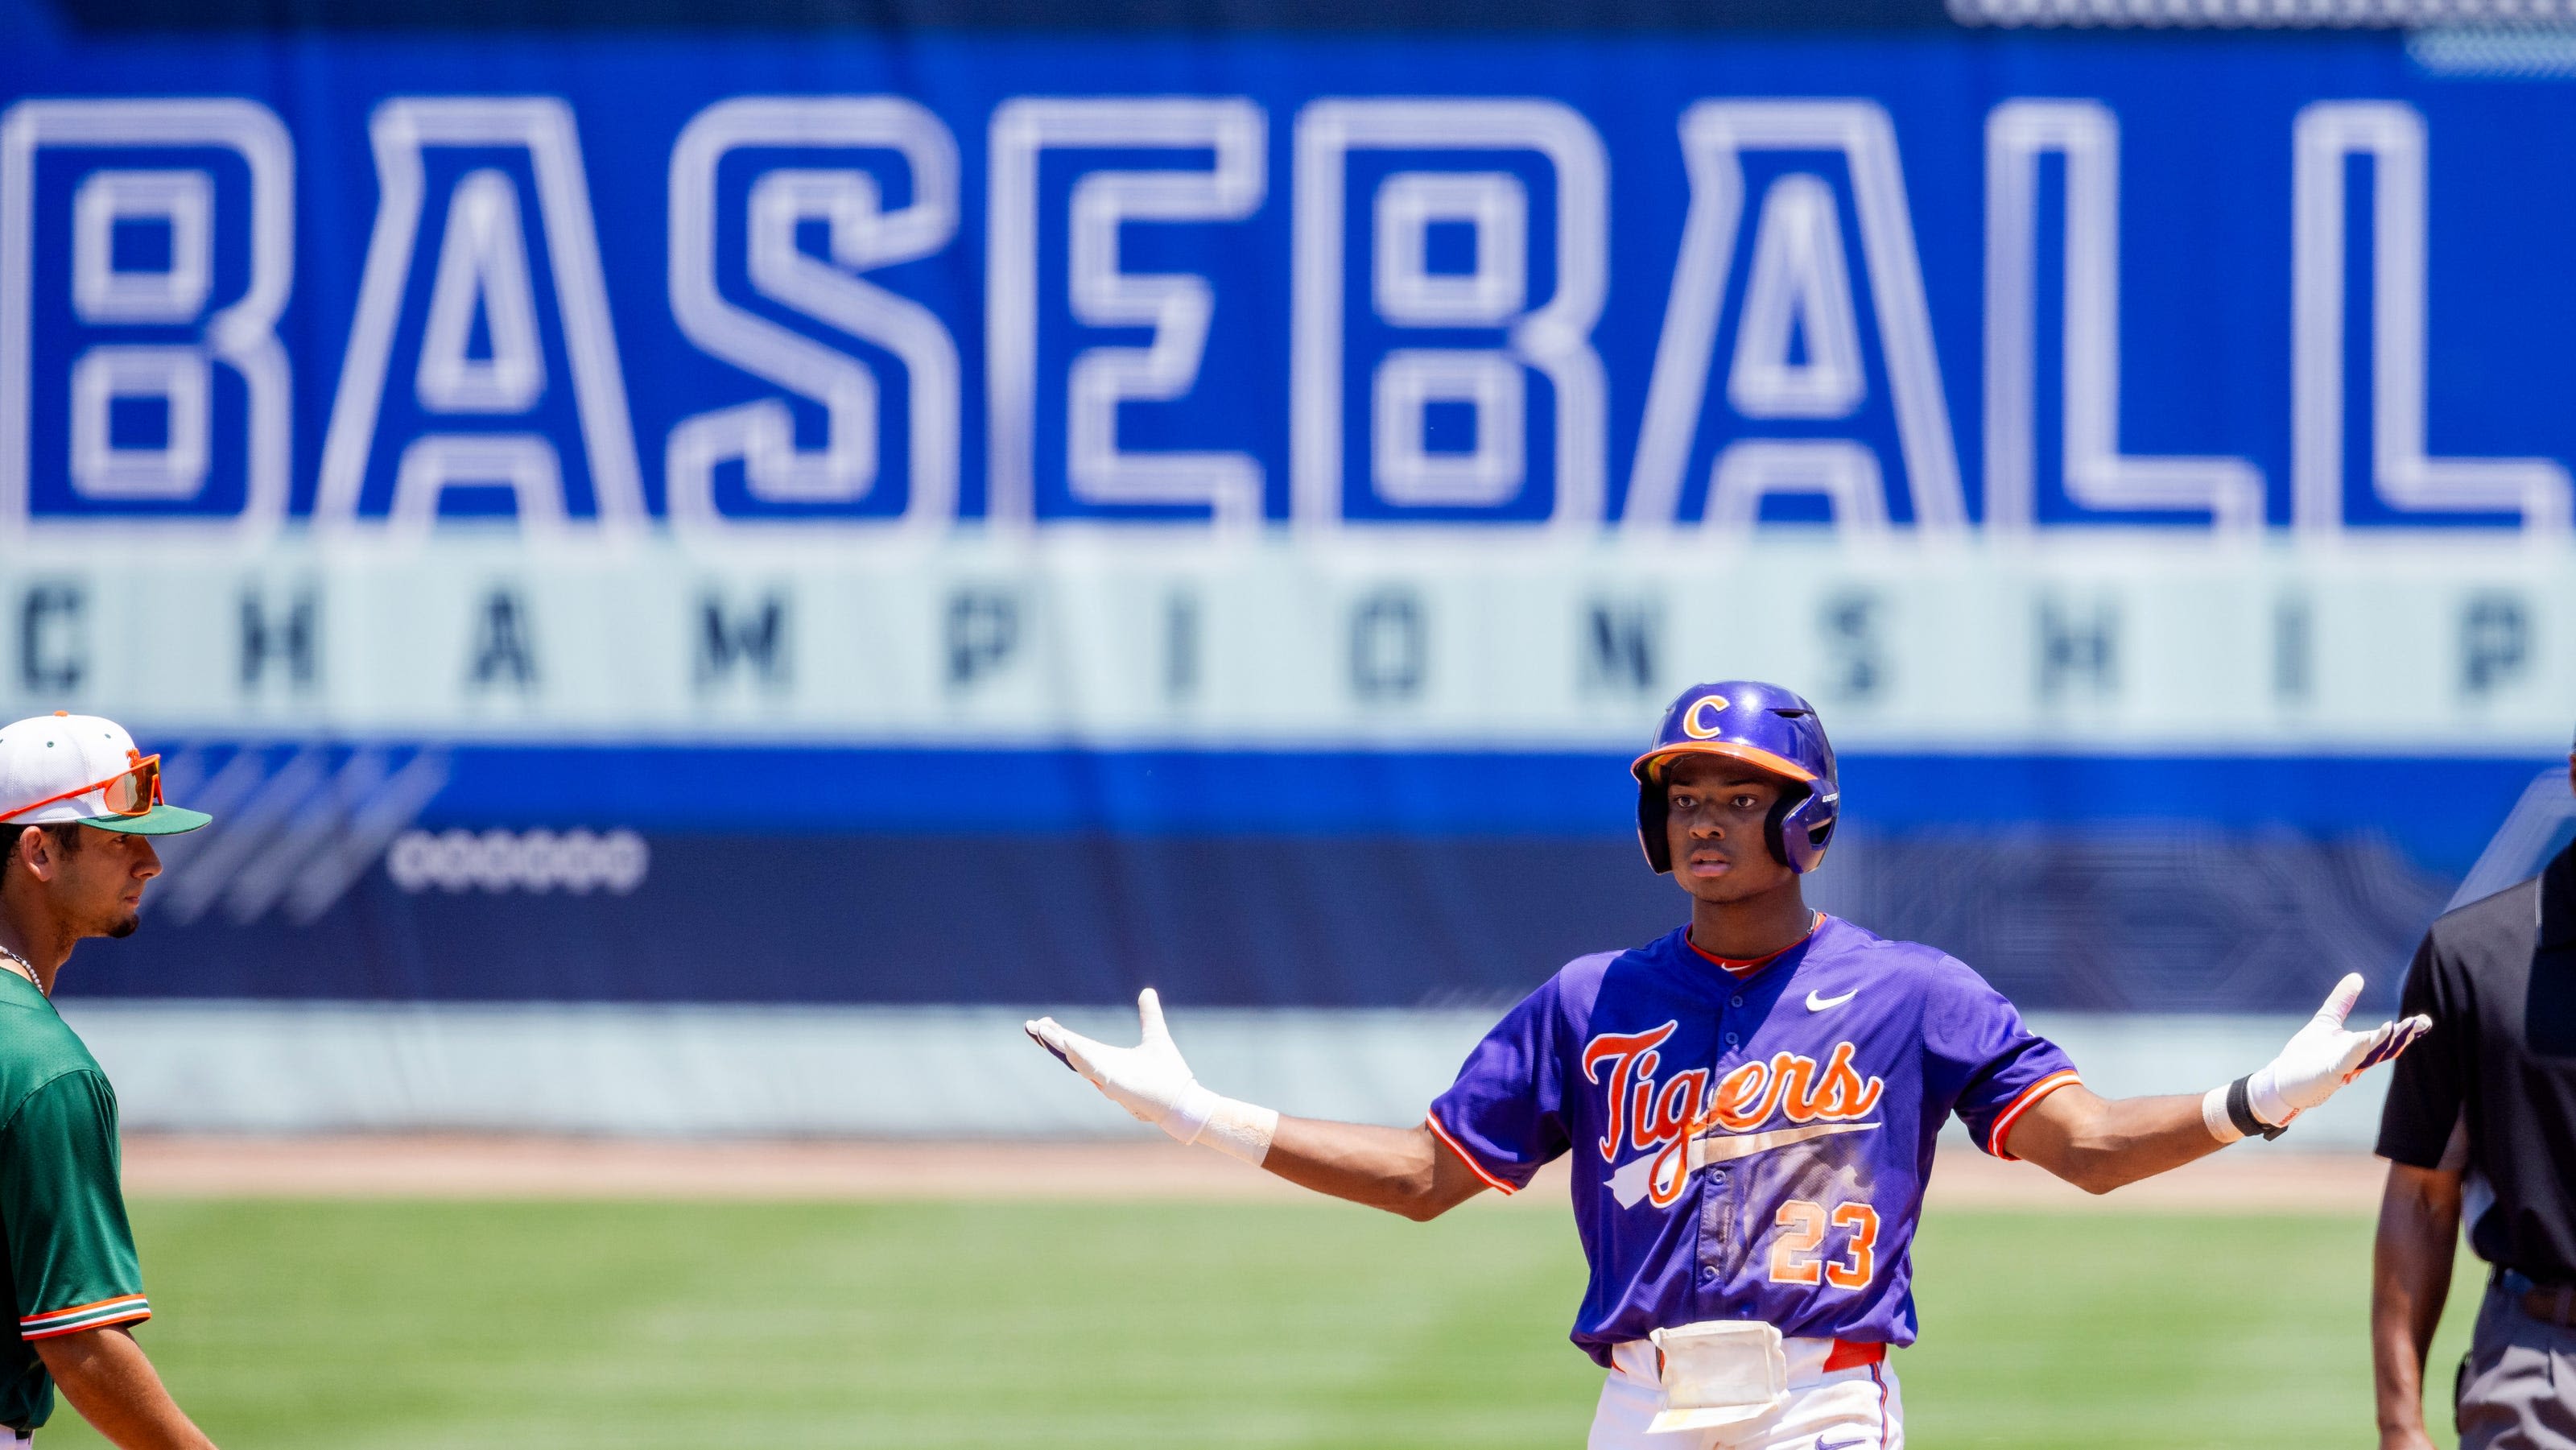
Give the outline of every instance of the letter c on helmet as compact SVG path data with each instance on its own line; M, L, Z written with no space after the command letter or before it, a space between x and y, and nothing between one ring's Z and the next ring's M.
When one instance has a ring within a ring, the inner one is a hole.
M1709 695L1694 702L1684 714L1681 723L1684 733L1693 739L1704 740L1714 738L1721 733L1723 726L1703 723L1703 711L1724 712L1730 704L1723 696Z

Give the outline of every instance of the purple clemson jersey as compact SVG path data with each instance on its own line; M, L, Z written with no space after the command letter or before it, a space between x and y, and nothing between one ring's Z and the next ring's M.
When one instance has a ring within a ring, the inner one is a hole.
M1492 1186L1514 1192L1557 1155L1572 1154L1572 1202L1591 1277L1571 1338L1606 1366L1611 1346L1665 1327L1721 1318L1767 1321L1784 1334L1909 1345L1916 1336L1909 1253L1940 1126L1955 1111L1989 1153L2028 1106L2077 1077L2062 1050L2027 1030L2012 1004L1963 964L1929 947L1893 941L1827 916L1807 939L1741 979L1693 948L1684 928L1638 950L1578 958L1516 1006L1480 1043L1430 1113L1430 1125Z

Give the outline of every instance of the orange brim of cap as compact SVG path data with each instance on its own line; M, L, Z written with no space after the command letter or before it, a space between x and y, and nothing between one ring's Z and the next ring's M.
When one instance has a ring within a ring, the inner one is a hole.
M1675 757L1694 754L1715 755L1738 760L1767 772L1801 784L1813 784L1818 778L1815 773L1786 758L1756 746L1720 740L1661 747L1640 756L1632 765L1632 774L1642 782L1660 782L1664 764Z

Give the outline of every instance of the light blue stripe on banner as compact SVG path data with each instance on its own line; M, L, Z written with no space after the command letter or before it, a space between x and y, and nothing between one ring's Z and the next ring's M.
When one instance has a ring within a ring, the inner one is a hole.
M2488 27L2447 27L2419 30L2408 36L2406 47L2410 60L2430 74L2441 77L2522 80L2576 79L2576 29L2560 26L2504 25Z

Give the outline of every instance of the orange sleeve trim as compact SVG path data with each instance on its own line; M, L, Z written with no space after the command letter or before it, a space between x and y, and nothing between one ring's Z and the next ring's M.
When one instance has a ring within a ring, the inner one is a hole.
M22 1342L32 1342L142 1321L152 1317L148 1302L143 1296L122 1296L117 1299L31 1317L20 1324L19 1335Z
M1995 1120L1988 1133L1986 1149L1990 1154L2006 1161L2021 1161L2008 1151L2006 1146L2010 1129L2027 1110L2049 1094L2063 1087L2080 1083L2080 1076L2074 1069L2065 1069L2047 1076L2025 1089Z
M31 1324L67 1316L77 1315L119 1304L130 1302L140 1305L146 1301L146 1296L141 1294L125 1294L98 1301L56 1309L25 1317L21 1322Z
M1515 1194L1519 1189L1488 1171L1477 1158L1456 1140L1434 1114L1426 1114L1426 1123L1438 1138L1451 1149L1470 1170L1488 1186L1507 1196Z
M150 1310L139 1310L128 1314L91 1321L52 1330L36 1331L20 1331L21 1342L33 1342L52 1339L89 1331L148 1320L151 1316Z

